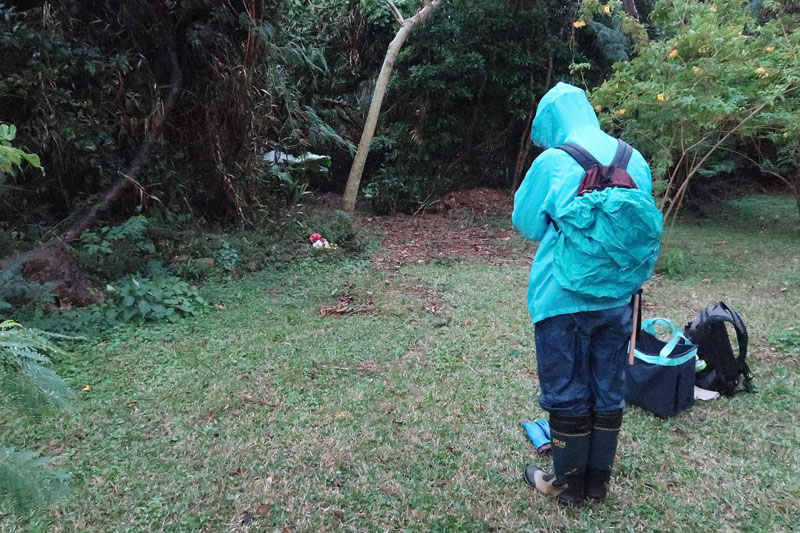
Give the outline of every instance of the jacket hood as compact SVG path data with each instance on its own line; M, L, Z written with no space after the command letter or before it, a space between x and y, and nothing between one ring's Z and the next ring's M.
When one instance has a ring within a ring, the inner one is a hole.
M583 90L560 81L558 84L544 95L538 104L535 118L532 124L531 139L535 144L544 148L551 148L564 143L573 131L587 127L600 128L596 115Z

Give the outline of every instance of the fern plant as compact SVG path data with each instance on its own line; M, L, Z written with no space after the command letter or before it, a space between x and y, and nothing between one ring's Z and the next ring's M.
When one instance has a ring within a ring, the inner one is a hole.
M46 333L29 328L25 328L17 322L7 320L0 323L0 370L4 376L3 383L15 382L23 388L33 390L46 402L58 408L69 408L69 401L72 391L56 373L44 366L51 362L50 356L65 354L62 350L49 339L62 336Z
M51 362L51 357L65 353L50 340L60 336L26 328L13 320L0 321L0 397L11 401L23 411L37 410L44 403L63 409L69 408L69 400L72 395L71 389L56 373L44 366ZM0 445L0 510L6 506L12 511L21 512L46 506L66 491L66 473L45 466L52 460L31 451L20 451Z
M10 510L20 513L33 509L43 508L67 493L67 475L61 471L47 467L53 459L46 457L40 457L37 453L30 451L22 451L0 446L0 502L4 502Z

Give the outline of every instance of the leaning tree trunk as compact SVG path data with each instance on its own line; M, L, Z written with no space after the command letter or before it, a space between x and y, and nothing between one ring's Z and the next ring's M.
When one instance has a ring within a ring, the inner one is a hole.
M348 178L343 198L343 209L351 215L354 211L356 199L362 175L379 116L382 103L397 57L408 35L416 28L426 21L437 7L441 4L443 0L425 0L425 5L412 17L405 20L395 6L388 0L390 8L401 26L388 48L374 91L366 122Z

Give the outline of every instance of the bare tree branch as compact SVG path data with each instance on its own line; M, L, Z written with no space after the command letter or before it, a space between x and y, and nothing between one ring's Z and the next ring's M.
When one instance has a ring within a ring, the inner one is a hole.
M402 14L392 1L393 0L384 0L387 6L394 16L397 21L402 25L404 24L405 20Z

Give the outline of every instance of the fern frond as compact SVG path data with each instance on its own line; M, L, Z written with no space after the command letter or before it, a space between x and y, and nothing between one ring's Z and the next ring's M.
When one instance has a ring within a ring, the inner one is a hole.
M17 381L24 381L37 390L42 398L52 405L61 408L68 408L72 391L62 379L54 372L44 366L51 362L51 355L65 355L64 351L51 341L48 337L66 338L62 336L51 335L31 328L25 328L20 324L10 320L0 322L0 368L5 377Z
M42 457L32 451L19 451L12 448L0 446L0 509L7 506L7 510L19 513L45 508L67 493L67 476L64 472L48 467L52 459L48 457Z

